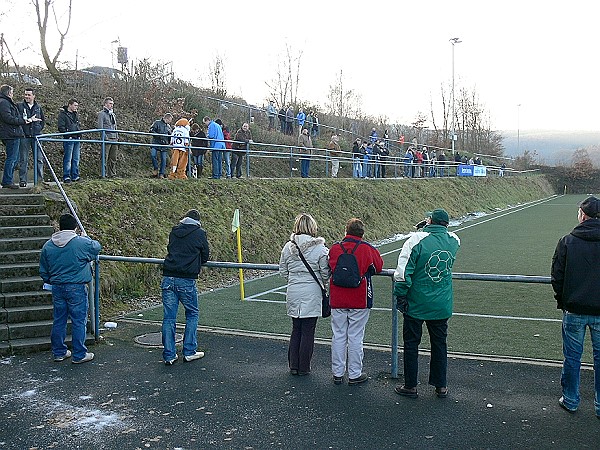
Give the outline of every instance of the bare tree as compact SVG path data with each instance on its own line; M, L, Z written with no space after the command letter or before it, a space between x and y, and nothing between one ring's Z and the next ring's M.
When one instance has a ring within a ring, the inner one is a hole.
M63 31L61 31L54 6L54 0L32 0L32 3L36 10L38 30L39 30L41 50L44 61L52 77L61 87L64 86L64 78L57 68L57 61L64 47L64 41L70 27L72 12L72 0L68 4L66 26ZM55 55L51 58L48 51L47 40L48 20L51 9L59 36L59 45Z
M337 126L343 129L347 129L352 119L359 119L361 116L361 96L352 89L348 89L344 90L344 82L342 69L340 70L339 77L336 77L334 83L329 86L328 102L327 106L329 114L336 116L338 120Z
M211 82L212 90L217 96L224 99L227 93L225 77L225 73L224 62L221 56L217 55L214 60L209 66L209 73Z
M295 55L292 48L286 43L286 52L282 60L278 62L276 71L273 79L269 81L264 81L269 90L269 99L273 99L278 107L282 107L291 103L297 105L297 98L298 88L300 81L300 72L302 51L298 51Z

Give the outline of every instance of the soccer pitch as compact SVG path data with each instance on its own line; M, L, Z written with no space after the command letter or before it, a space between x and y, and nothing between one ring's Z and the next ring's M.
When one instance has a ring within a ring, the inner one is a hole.
M561 311L557 310L550 284L532 284L454 280L454 315L450 321L448 343L450 352L561 361ZM462 240L454 267L454 272L466 272L549 276L552 256L558 239L569 232L577 223L577 205L586 195L567 195L548 198L478 217L450 227ZM276 274L245 282L246 301L240 301L240 287L235 285L200 295L200 325L205 327L287 335L291 330L291 320L286 316L285 299L285 281ZM390 277L376 276L374 280L375 303L366 330L365 343L387 346L391 343L392 282ZM404 240L382 244L379 249L384 258L384 268L394 269ZM332 335L328 319L318 319L317 338L329 339ZM162 320L162 308L144 312L144 320ZM586 344L585 361L591 361L590 345ZM428 348L428 338L425 333L422 348ZM181 310L177 321L185 323ZM399 336L402 345L401 318ZM399 234L410 230L398 230Z

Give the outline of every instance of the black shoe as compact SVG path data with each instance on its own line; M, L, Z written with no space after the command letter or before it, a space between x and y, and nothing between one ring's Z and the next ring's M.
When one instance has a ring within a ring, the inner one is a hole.
M339 385L343 383L343 376L333 376L333 380L334 384Z
M296 369L290 369L290 374L295 376L298 375L298 370Z
M447 398L448 396L448 388L446 387L439 387L434 389L437 397L440 398Z
M576 409L572 409L567 406L564 402L564 397L561 396L558 401L559 405L565 410L570 413L573 414L576 412Z
M64 178L64 184L69 184L71 183L71 179L70 178L66 178L65 180Z
M417 388L416 387L412 388L407 388L403 385L397 385L394 390L397 394L403 396L411 398L417 398L418 396Z
M300 376L304 376L309 375L310 372L304 371L298 371L297 375Z
M22 182L19 183L19 187L24 188L28 187L27 186L27 182L22 181Z
M368 375L365 373L361 373L361 374L359 377L355 378L349 378L348 380L348 384L351 385L359 384L367 381L368 379Z
M9 189L19 189L19 185L15 184L2 184L2 188Z

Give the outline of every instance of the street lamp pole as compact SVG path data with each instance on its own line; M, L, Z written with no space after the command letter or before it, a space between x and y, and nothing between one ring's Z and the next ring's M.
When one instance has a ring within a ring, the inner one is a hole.
M520 155L520 110L521 104L518 104L517 107L518 107L517 122L517 155Z
M452 133L451 137L452 147L452 154L455 155L455 81L454 58L454 49L455 45L462 42L460 39L455 37L450 39L449 41L452 45Z

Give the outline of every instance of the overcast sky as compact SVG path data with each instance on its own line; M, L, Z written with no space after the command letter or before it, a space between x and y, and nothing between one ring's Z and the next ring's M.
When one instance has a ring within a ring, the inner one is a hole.
M450 88L452 76L452 46L448 39L458 37L463 41L455 46L455 86L475 90L491 118L492 128L502 130L556 129L561 130L600 130L600 123L597 112L600 101L598 82L600 30L596 2L590 1L553 2L533 0L476 1L466 0L378 1L342 1L338 0L289 2L266 0L209 2L205 1L171 2L152 0L104 0L100 2L73 0L73 21L61 60L74 60L77 52L79 67L116 64L116 39L127 48L130 59L150 58L155 61L172 61L175 74L197 85L210 86L208 67L218 53L224 60L227 90L261 106L268 93L265 82L272 79L277 62L283 59L286 43L296 52L302 50L299 97L324 106L329 87L342 69L345 89L353 89L362 96L364 112L373 115L386 115L392 122L410 124L420 112L429 115L431 102L440 109L440 87ZM32 48L20 53L20 61L41 63L36 36L33 9L29 1L11 2L0 0L4 14L0 19L0 27L12 49ZM59 12L68 0L55 0ZM31 21L25 34L23 25Z

